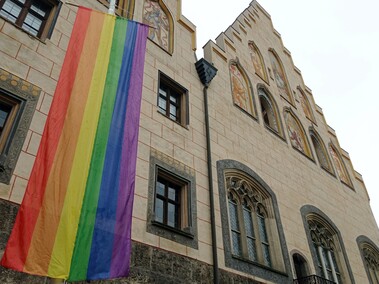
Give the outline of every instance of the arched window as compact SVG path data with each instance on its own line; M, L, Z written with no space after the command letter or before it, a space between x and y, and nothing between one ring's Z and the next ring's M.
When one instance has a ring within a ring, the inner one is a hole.
M256 74L265 81L268 82L266 70L262 55L257 47L253 42L249 42L249 48L251 60L253 64L255 71Z
M222 160L217 162L217 167L219 184L220 208L222 221L223 243L225 255L225 265L230 268L234 269L269 280L276 283L288 283L291 268L288 261L283 261L289 259L288 252L286 248L275 195L265 182L254 172L249 168L239 162L232 160Z
M352 187L352 184L348 174L347 170L340 154L336 149L336 148L331 142L329 145L329 150L333 160L335 168L341 181L347 185L351 187Z
M332 281L337 284L349 284L354 283L353 275L348 262L347 256L340 232L332 222L322 211L311 205L304 205L301 209L309 243L312 256L315 267L316 273L318 276Z
M272 267L270 242L268 235L267 224L268 213L267 212L267 200L269 197L244 176L238 173L230 172L226 172L225 174L229 203L229 216L233 251L233 255L252 261L257 262L269 267Z
M280 136L283 137L283 133L280 120L279 114L275 102L269 92L262 86L263 87L258 87L258 93L263 119L265 126Z
M255 112L253 104L252 93L248 79L245 72L243 70L238 61L232 61L229 68L230 70L231 88L233 99L234 104L236 105L252 116L255 116Z
M327 171L333 174L333 170L331 162L327 153L326 147L325 146L321 138L317 132L313 129L310 129L310 135L312 143L316 153L317 158L321 167Z
M357 238L358 246L359 246L366 271L369 281L370 284L375 284L379 283L379 249L371 240L364 236L361 236Z
M311 106L307 97L300 87L298 87L299 95L300 102L304 113L307 118L313 122L315 122L315 121L312 110Z
M331 280L337 283L343 283L342 281L339 261L337 261L337 254L336 252L337 248L333 236L333 232L321 223L316 220L308 219L308 224L313 244L317 259L317 264L324 278Z
M276 84L278 88L279 92L279 94L292 104L293 104L293 101L291 93L286 75L282 64L278 56L274 50L270 50L269 53L272 69Z
M285 112L285 117L287 128L288 134L292 147L304 154L310 158L312 158L312 155L305 132L299 120L298 119L290 109L286 109Z
M148 37L166 51L172 54L173 50L173 22L172 17L167 8L164 4L162 0L145 0L143 7L143 22L151 27L149 31Z

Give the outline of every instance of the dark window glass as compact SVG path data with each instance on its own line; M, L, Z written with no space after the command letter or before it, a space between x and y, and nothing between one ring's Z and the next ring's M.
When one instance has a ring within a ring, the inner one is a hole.
M159 73L159 85L157 105L158 107L158 111L170 119L184 126L188 125L188 119L189 121L188 112L188 103L187 90L182 87L177 83L163 74L164 73Z
M158 177L156 184L155 209L155 221L162 223L171 227L178 228L180 229L180 203L181 185L176 184L172 181L163 177Z
M232 235L232 240L233 252L235 255L242 256L241 239L239 228L237 205L233 200L229 200L230 221L231 225Z
M10 114L12 110L12 106L9 105L2 102L0 102L0 138L2 134L2 133L7 121Z
M245 205L244 206L243 210L245 227L246 232L247 242L248 256L250 260L255 261L257 260L257 254L255 242L255 238L254 231L252 215L250 208Z
M12 22L16 25L20 27L27 32L37 37L41 37L43 31L46 25L49 18L51 12L55 6L51 1L43 0L0 0L0 16Z
M160 112L161 112L171 119L180 123L181 122L180 117L180 98L181 94L180 94L173 89L171 89L165 84L161 82L159 93L158 105Z

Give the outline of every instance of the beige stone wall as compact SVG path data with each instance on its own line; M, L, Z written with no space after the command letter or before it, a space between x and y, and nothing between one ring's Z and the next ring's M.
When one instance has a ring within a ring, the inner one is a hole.
M195 68L195 56L193 48L194 31L195 27L181 15L180 6L180 1L164 1L173 18L174 26L174 46L172 56L149 39L147 45L140 126L137 167L137 177L135 201L133 216L133 223L132 238L138 241L146 243L168 250L210 263L211 259L211 242L209 210L209 197L206 172L207 172L205 141L204 112L203 113L202 87ZM182 245L172 241L146 232L149 168L150 151L151 147L169 156L195 170L197 197L197 207L199 246L198 250ZM188 127L184 127L162 115L157 109L158 77L159 70L188 90L190 123ZM143 1L136 1L135 14L136 19L142 19L142 9Z
M210 41L204 48L205 58L219 70L208 91L210 97L212 140L213 170L216 177L216 161L220 159L232 159L242 162L256 172L274 191L278 200L281 219L289 252L296 250L304 254L313 272L314 268L300 210L303 205L312 205L323 211L334 223L341 232L347 255L356 283L367 283L367 278L356 241L358 235L365 235L377 243L379 242L378 228L371 211L366 190L361 177L354 169L347 152L340 148L336 134L326 123L321 110L315 103L311 91L304 83L300 72L293 63L290 52L284 47L280 35L273 27L270 17L259 4L255 4L237 18L230 28L217 38L216 43ZM284 128L286 129L282 108L290 107L300 120L307 134L314 157L313 161L294 149L289 142L287 131L285 130L286 141L282 140L264 127L257 92L257 84L264 84L276 100ZM279 56L284 66L290 88L294 92L295 104L291 104L279 96L275 81L269 76L269 83L265 82L255 73L248 50L248 41L253 41L259 48L267 68L272 69L268 54L269 49L273 48ZM328 173L319 166L308 130L311 125L321 136L326 147L331 141L341 153L354 188L354 190L340 182L339 178ZM252 84L258 116L258 122L233 105L229 73L229 62L237 58L247 73ZM305 116L298 98L298 85L305 92L311 105L316 120L314 124ZM218 216L217 236L222 234L219 213ZM223 256L222 247L220 247L220 260ZM222 246L222 242L219 238L218 246ZM217 179L213 180L217 189Z
M285 129L285 142L264 127L256 87L258 83L265 84L276 100L284 129L283 107L290 107L298 117L307 133L312 122L304 116L297 94L293 106L278 95L275 82L269 76L269 85L256 75L249 56L248 41L253 41L259 48L267 67L271 68L267 50L272 48L277 52L284 66L291 90L296 92L299 85L308 98L316 121L313 125L327 147L330 141L339 147L335 133L326 123L321 108L316 105L311 91L304 83L300 72L293 63L290 52L284 47L280 35L273 27L269 15L258 5L247 9L226 32L219 36L216 43L210 41L204 49L205 58L218 69L218 73L208 89L215 198L218 254L221 269L232 270L225 267L216 166L218 160L233 159L245 164L257 173L275 193L278 201L280 215L289 252L296 250L304 254L313 273L314 269L300 211L302 205L313 205L329 216L341 233L356 283L366 283L367 279L356 242L358 235L364 235L379 244L378 229L370 209L366 190L361 177L354 169L347 153L340 149L346 166L353 184L354 190L341 183L338 179L320 168L315 156L313 161L292 148ZM147 43L140 124L132 238L137 241L193 258L208 263L212 263L209 196L207 174L206 149L203 98L203 87L198 78L194 63L195 27L181 15L181 1L163 0L172 16L174 25L174 44L173 53L169 54L149 39ZM0 67L41 88L42 92L29 131L10 185L0 184L0 198L20 203L33 165L70 36L77 8L71 5L63 4L52 38L43 43L0 18ZM196 178L198 238L198 249L194 249L146 232L150 151L153 148L194 169ZM158 76L159 70L188 90L190 123L187 128L169 120L157 110ZM253 87L258 120L252 118L233 105L229 73L229 61L238 58L247 73ZM70 2L106 11L106 7L93 0L78 0ZM141 22L143 1L135 1L134 19Z

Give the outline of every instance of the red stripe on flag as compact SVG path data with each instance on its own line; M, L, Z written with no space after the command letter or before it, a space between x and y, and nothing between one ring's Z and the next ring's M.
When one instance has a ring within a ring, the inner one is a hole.
M38 153L33 168L22 204L18 213L13 230L7 244L5 252L1 262L3 266L17 270L22 271L27 257L36 222L38 218L45 192L45 187L48 179L62 131L70 96L75 80L78 65L85 37L83 36L86 32L91 14L91 11L86 9L79 9L78 14L83 13L75 22L76 29L73 30L70 41L76 42L74 44L70 44L65 59L58 82L51 108L49 114L49 118L45 127Z

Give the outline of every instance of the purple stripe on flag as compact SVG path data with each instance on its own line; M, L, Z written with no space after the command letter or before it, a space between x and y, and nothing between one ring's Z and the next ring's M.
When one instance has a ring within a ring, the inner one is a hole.
M136 43L133 59L128 102L125 120L125 129L123 137L120 176L116 221L113 251L112 256L112 261L110 274L111 278L127 276L129 272L129 266L131 250L131 238L132 212L134 196L134 192L136 165L138 140L139 124L142 90L143 73L146 45L146 39L149 27L140 25L138 28Z

